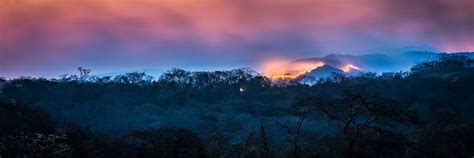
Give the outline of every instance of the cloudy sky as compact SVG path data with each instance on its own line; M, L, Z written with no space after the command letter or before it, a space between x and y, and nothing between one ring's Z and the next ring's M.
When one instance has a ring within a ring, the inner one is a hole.
M172 67L180 67L186 69L223 69L239 67L254 67L263 60L276 57L293 59L295 58L316 57L330 53L352 53L376 47L430 46L440 51L474 51L474 0L307 0L0 0L0 75L9 77L23 75L54 77L66 73L73 73L78 65L90 68L97 74L109 72L146 68L165 69Z

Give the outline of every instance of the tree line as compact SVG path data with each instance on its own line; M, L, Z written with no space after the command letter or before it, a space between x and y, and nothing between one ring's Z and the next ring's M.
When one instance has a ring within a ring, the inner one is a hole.
M122 75L98 77L90 76L91 69L79 68L78 75L64 75L60 78L54 79L24 77L0 81L0 156L9 157L349 157L471 157L474 153L474 91L474 61L466 57L448 54L436 61L426 62L416 65L408 72L393 72L380 74L366 73L356 76L347 76L335 73L332 77L317 80L303 77L297 80L273 81L249 69L207 72L191 72L180 69L171 69L156 79L142 72L127 73Z

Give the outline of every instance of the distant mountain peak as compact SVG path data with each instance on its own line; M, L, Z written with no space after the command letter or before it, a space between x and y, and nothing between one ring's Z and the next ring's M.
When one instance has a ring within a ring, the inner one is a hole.
M347 75L358 75L364 72L373 72L377 73L388 72L393 72L406 71L414 65L422 62L435 60L439 59L440 55L441 54L437 53L426 51L406 51L404 52L391 54L377 53L366 54L358 55L330 54L323 57L317 58L311 58L295 60L290 64L301 64L315 62L321 62L325 65L317 68L306 74L318 78L324 77L328 77L334 73L343 73Z
M306 74L304 75L309 76L316 78L326 78L330 77L334 74L336 73L340 74L345 73L342 70L329 65L323 65L325 66L318 67L312 70Z

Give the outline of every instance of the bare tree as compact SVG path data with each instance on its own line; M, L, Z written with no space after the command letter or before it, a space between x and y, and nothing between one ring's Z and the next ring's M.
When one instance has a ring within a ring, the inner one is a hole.
M265 127L263 123L262 123L260 127L261 139L263 152L261 156L262 157L274 157L274 156L270 149L269 145L269 141L266 134L265 129Z
M302 129L303 124L307 117L312 111L313 110L307 107L299 107L295 113L297 117L297 121L295 125L293 126L286 125L278 122L276 122L280 127L286 129L288 133L290 136L290 140L292 148L292 153L293 157L297 158L300 157L300 147L299 147Z
M388 130L396 125L404 124L408 124L416 120L416 116L408 107L393 100L370 95L362 88L353 92L348 91L341 97L328 98L327 96L310 96L299 100L293 105L299 109L304 109L312 111L318 116L322 116L323 119L334 122L340 125L340 129L339 132L344 136L346 143L346 149L345 156L350 158L354 156L355 146L361 138L370 132L374 132Z
M91 69L87 69L82 67L78 67L79 75L79 79L82 81L84 81L89 75L91 71Z

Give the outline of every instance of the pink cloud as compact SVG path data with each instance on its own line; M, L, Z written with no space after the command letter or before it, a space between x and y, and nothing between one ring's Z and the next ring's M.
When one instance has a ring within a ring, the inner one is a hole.
M290 52L297 53L302 50L336 50L361 49L385 45L408 45L425 44L434 46L446 51L459 50L473 51L474 35L474 2L470 0L422 0L418 1L404 0L300 0L296 1L278 0L240 0L232 1L208 0L204 1L192 0L83 0L79 1L49 0L23 1L5 0L0 2L0 67L15 72L26 64L33 68L37 65L47 63L63 63L76 58L80 59L99 54L132 58L140 55L144 59L155 57L170 60L172 55L187 56L187 54L177 55L176 49L185 49L196 50L189 53L199 53L206 57L216 55L220 57L227 56L231 59L251 60L265 55L266 52ZM111 49L115 52L103 51ZM70 51L82 49L85 51ZM297 56L305 54L300 52Z

